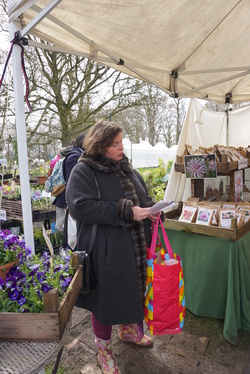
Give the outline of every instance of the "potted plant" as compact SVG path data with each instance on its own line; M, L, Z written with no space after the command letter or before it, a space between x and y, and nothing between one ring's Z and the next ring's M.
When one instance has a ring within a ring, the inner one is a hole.
M30 172L30 177L33 181L36 180L37 184L45 184L48 174L49 166L48 162L45 166L40 166L39 168L31 169Z
M3 230L2 232L0 229L0 277L3 281L6 279L6 275L11 268L12 267L16 264L22 253L25 247L25 242L21 239L20 241L19 237L11 234L11 231L7 230Z

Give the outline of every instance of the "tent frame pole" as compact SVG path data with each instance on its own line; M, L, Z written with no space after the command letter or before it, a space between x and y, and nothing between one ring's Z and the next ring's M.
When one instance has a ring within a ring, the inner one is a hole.
M23 74L21 66L21 53L20 46L14 43L12 53L13 75L15 109L16 129L17 137L18 159L20 175L23 220L24 236L26 245L31 248L32 253L34 254L34 238L33 229L32 208L30 194L29 172L28 161L27 142L25 120L23 85ZM10 40L13 40L17 31L19 31L17 24L11 21L10 26Z
M227 108L226 113L226 145L228 148L229 144L229 111Z

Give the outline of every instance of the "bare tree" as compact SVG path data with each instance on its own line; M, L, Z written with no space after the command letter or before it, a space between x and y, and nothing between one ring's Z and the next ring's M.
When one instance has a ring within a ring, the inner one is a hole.
M178 142L185 115L185 100L173 99L156 87L151 85L145 84L144 87L144 95L141 99L140 105L134 108L127 110L117 117L122 124L128 137L131 142L137 143L143 140L148 140L151 145L154 145L160 141L164 142L167 147L170 147Z
M27 127L28 139L28 143L33 144L37 143L37 136L40 142L45 144L49 139L52 143L55 139L60 139L62 145L68 144L70 139L74 138L81 132L87 131L97 119L104 108L112 107L112 115L137 104L136 101L140 100L140 94L138 94L143 84L137 80L112 69L87 59L75 56L38 49L26 53L28 59L29 65L27 69L30 83L30 100L33 110L31 113L27 113L28 129Z

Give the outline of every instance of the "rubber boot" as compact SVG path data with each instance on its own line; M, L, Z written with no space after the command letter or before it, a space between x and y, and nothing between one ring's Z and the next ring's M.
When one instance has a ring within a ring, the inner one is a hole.
M120 340L129 343L133 344L135 346L143 348L151 348L153 345L151 338L146 335L144 335L143 328L143 324L139 325L140 324L126 324L124 325L118 325L118 336Z
M95 336L95 343L98 349L98 363L101 368L103 373L106 374L111 374L109 373L117 374L121 374L121 373L116 363L112 353L111 351L111 347L110 340L103 340Z

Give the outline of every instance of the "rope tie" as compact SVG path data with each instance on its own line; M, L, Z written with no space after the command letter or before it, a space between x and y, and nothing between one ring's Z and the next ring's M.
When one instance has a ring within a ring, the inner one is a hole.
M30 104L28 99L29 93L29 84L27 75L25 67L24 58L24 49L23 44L27 45L27 40L23 38L20 37L20 33L18 30L16 33L15 31L15 36L13 40L10 42L12 43L7 58L2 75L0 81L0 90L2 85L2 84L5 74L13 48L14 44L16 44L20 46L21 50L21 64L25 80L26 86L26 91L25 96L26 102L30 111L32 111L32 108Z

